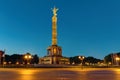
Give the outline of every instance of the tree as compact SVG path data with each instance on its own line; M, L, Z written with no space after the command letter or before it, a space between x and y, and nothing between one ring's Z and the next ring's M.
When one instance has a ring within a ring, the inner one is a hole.
M78 57L80 56L73 56L75 57L70 57L70 64L75 63L76 64L80 64L80 62L81 62L79 58Z
M102 60L95 58L91 56L87 57L84 59L84 63L85 62L89 63L89 66L91 64L95 64L102 61Z
M15 54L14 54L10 56L10 60L8 61L11 61L12 64L16 64L17 62L22 63L23 61L23 55Z
M37 54L33 55L29 54L31 53L27 53L23 55L18 54L14 54L10 55L6 54L5 57L4 61L8 63L6 64L14 64L19 63L17 64L22 64L25 63L23 64L27 63L27 60L25 59L25 55L27 55L27 58L30 58L29 62L32 64L38 64L39 62L39 58ZM28 56L31 55L31 58Z
M34 56L33 54L32 64L38 64L39 62L39 58L36 53Z
M108 54L108 55L104 57L104 58L105 63L109 64L107 63L112 62L112 54Z
M95 58L91 56L87 57L86 57L83 59L83 64L87 63L86 62L90 64L91 62L91 64L95 64L99 62L102 62L102 60ZM79 59L79 56L74 56L76 57L70 57L70 63L71 65L74 61L75 64L80 64L82 61L82 60Z

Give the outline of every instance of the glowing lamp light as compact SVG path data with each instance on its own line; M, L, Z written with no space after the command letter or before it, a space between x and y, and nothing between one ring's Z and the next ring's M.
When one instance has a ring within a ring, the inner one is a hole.
M120 58L118 57L116 57L117 62L119 59L120 61Z

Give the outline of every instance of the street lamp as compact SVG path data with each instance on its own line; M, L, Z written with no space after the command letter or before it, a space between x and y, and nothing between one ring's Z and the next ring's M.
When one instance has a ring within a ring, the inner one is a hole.
M118 57L115 58L115 59L117 63L118 66L119 64L120 58Z
M116 57L116 61L119 61L120 59L119 57Z
M84 56L80 56L78 57L81 61L81 65L83 65L83 61L85 57Z
M30 60L32 59L32 55L28 53L26 55L25 53L24 59L27 60L27 64L30 64Z

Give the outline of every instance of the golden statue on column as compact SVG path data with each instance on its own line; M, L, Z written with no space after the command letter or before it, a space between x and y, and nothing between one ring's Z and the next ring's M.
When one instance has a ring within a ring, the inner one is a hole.
M53 11L53 15L56 16L57 16L57 13L58 9L54 7Z

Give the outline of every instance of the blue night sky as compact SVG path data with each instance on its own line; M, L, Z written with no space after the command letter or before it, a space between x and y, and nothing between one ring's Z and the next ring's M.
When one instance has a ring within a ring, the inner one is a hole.
M55 5L58 9L59 7L58 16L58 45L62 47L63 51L63 56L67 56L67 57L80 55L89 56L93 56L97 58L103 59L107 54L114 52L120 52L120 0L0 0L0 50L2 50L6 49L6 54L24 54L28 52L39 55L39 57L45 56L47 53L47 47L51 45L51 32L52 26L51 22L52 12L51 7L52 9Z

